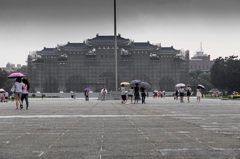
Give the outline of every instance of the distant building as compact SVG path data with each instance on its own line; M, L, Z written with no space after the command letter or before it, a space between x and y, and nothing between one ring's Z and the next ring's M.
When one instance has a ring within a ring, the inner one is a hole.
M21 64L17 64L17 67L14 66L16 65L9 62L5 65L7 66L1 69L3 69L8 72L16 71L17 69L21 69L22 65L21 67Z
M198 70L203 71L210 71L211 68L214 63L215 62L210 60L210 55L204 54L203 49L202 51L202 46L201 49L198 51L196 53L189 61L189 71L194 71Z
M104 87L110 90L115 90L115 65L114 42L114 36L101 36L97 34L94 38L85 40L83 43L71 43L69 41L66 45L58 46L55 48L45 48L42 50L31 53L28 57L28 78L31 83L31 90L34 92L58 92L62 91L67 92L73 91L82 92L86 87L90 88L94 91L99 91ZM136 79L150 83L152 88L148 91L156 90L174 91L175 84L179 82L188 82L189 66L189 53L174 49L173 47L162 47L159 45L154 45L147 42L135 42L129 39L125 39L119 35L117 36L118 56L118 82L120 88L120 83L125 81L129 82Z

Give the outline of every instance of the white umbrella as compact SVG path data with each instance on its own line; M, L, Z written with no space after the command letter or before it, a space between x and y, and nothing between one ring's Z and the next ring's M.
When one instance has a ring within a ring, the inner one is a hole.
M205 89L205 87L203 85L199 84L197 86L203 89Z
M0 93L5 92L5 91L2 87L0 90Z
M178 85L177 83L175 87L185 87L185 84L181 83L178 83Z

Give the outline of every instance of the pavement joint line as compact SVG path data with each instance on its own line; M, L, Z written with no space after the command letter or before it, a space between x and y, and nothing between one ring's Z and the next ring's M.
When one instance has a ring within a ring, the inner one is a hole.
M209 145L207 146L214 150L223 151L229 150L232 151L240 151L240 148L217 148Z
M184 151L182 152L189 151L199 151L200 149L200 151L204 149L198 148L182 148L180 149L161 149L157 150L160 151L162 155L167 155L167 152L175 152Z
M39 155L40 158L44 153L43 150Z
M160 115L149 114L145 115L14 115L0 116L0 119L4 119L19 118L118 118L135 117L216 117L223 116L221 117L233 116L240 116L240 114L162 114Z

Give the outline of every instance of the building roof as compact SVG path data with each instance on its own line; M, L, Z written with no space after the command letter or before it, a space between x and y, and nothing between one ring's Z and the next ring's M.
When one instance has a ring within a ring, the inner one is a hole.
M134 49L152 49L156 47L156 46L151 44L148 42L135 42L133 43Z
M37 53L41 55L48 54L53 54L57 52L57 49L55 48L48 48L44 47L44 49L40 51L37 51Z
M101 36L97 34L95 38L90 39L86 40L92 43L106 43L110 44L108 43L114 44L115 37L111 35L109 36ZM117 37L117 42L120 43L128 43L131 41L128 39L122 38L120 34L118 34Z
M62 47L67 48L84 48L85 46L85 44L83 43L72 43L68 42L67 44Z
M177 50L173 48L173 46L169 47L161 47L158 49L158 53L171 53L176 54L180 52L180 50Z

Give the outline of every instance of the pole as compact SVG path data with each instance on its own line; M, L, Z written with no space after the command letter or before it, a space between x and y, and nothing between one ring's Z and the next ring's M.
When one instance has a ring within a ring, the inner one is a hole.
M117 92L118 88L118 78L117 80L118 75L117 62L117 42L116 29L117 31L116 24L116 0L114 0L114 42L115 56L115 75L116 89Z

